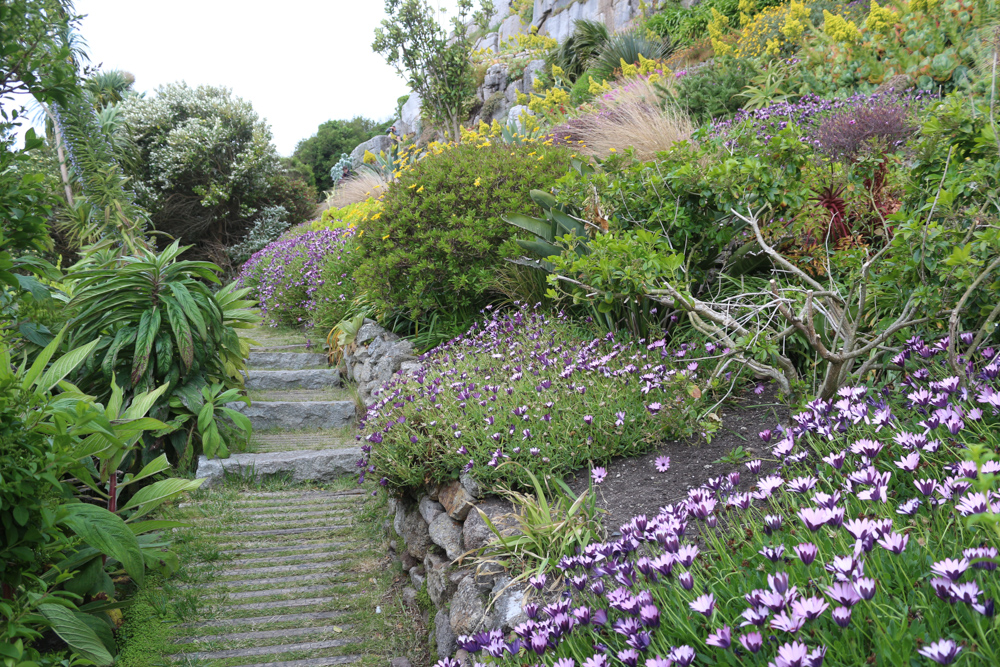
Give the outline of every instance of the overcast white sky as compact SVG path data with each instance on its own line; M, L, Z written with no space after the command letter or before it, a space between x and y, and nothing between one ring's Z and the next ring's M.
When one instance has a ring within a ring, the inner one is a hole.
M87 15L79 30L88 43L93 64L103 63L103 69L124 69L136 75L136 90L152 92L161 85L182 80L193 86L203 84L230 87L237 96L249 101L271 127L280 154L290 155L298 141L314 134L319 124L331 119L347 119L359 114L379 121L393 115L398 97L407 93L405 84L371 47L375 29L385 16L383 0L243 0L75 0L78 13ZM431 6L454 11L454 0L431 0Z

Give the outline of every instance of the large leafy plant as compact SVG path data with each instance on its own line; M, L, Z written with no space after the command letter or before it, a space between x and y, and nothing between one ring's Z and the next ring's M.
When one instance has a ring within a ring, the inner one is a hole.
M114 383L122 387L126 400L166 384L167 388L149 409L153 416L167 423L167 428L146 436L139 455L124 463L136 470L157 456L167 442L171 445L166 451L173 462L188 465L203 446L206 456L228 456L231 433L215 424L216 409L206 410L206 400L231 419L239 431L249 434L249 422L236 412L224 407L224 401L237 398L231 390L241 387L247 344L239 339L236 328L249 326L255 319L242 297L247 292L228 286L213 294L207 285L218 282L219 267L207 262L177 260L183 250L176 241L161 253L142 250L138 256L110 257L97 254L70 276L78 281L69 305L75 314L70 323L71 342L99 340L80 375L80 387L106 397Z
M163 389L137 394L126 408L121 390L115 389L106 407L64 380L93 355L97 340L54 358L63 341L65 329L30 363L14 364L5 341L0 342L0 525L4 538L0 543L0 653L6 665L36 665L40 655L30 644L48 630L56 632L77 656L101 665L112 663L115 645L107 612L121 606L111 576L122 572L141 586L148 566L168 570L176 568L177 558L163 549L168 543L156 532L180 525L172 522L138 520L162 503L199 486L201 481L166 479L148 485L115 512L115 501L121 488L168 471L166 456L159 456L135 475L128 475L118 487L96 469L125 455L147 430L165 428L166 424L145 415ZM83 503L68 480L75 479L90 487L94 502Z

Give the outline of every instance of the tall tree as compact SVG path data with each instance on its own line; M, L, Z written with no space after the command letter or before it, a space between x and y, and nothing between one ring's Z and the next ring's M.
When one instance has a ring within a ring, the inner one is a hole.
M349 153L358 145L387 130L389 125L358 116L348 120L330 120L320 125L315 135L300 141L295 148L292 158L308 168L312 178L311 184L319 191L328 190L334 185L329 171L333 165L337 163L343 153ZM295 168L299 163L293 163Z
M452 18L453 34L449 35L436 20L432 9L426 0L384 0L387 17L376 31L372 49L383 56L388 64L395 67L400 76L405 78L410 89L421 96L424 113L430 121L456 142L460 141L460 125L466 118L474 99L475 85L470 58L472 45L468 33L466 21L472 9L472 0L458 0L458 15ZM492 13L492 2L487 0L476 18Z

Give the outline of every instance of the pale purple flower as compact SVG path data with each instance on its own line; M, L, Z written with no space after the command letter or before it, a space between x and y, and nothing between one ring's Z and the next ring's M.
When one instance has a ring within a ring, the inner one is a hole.
M745 633L738 638L744 648L751 653L756 653L760 651L763 645L763 637L761 633L756 631Z
M667 472L670 468L670 457L666 456L660 456L655 459L655 466L658 472L663 473Z
M951 664L962 649L952 639L943 639L917 650L922 655L930 659L939 664L944 665Z
M728 625L723 627L710 634L705 641L707 645L725 649L730 647L732 639L731 634L731 629Z
M810 565L815 559L818 553L818 548L815 544L806 542L808 543L801 543L794 548L794 551L804 565Z
M700 596L688 604L691 610L709 617L714 610L716 601L713 594L709 593Z
M601 484L607 476L607 470L603 467L594 467L591 472L591 476L595 484Z

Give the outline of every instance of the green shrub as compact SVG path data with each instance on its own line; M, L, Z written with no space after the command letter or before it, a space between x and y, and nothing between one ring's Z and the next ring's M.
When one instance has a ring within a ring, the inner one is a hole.
M729 18L734 25L739 14L739 0L706 0L687 10L678 3L669 3L659 12L650 17L646 23L646 27L663 38L669 37L677 46L688 45L707 35L707 26L712 17L713 8Z
M354 272L360 263L362 257L358 247L358 238L352 235L345 235L343 244L337 247L322 264L321 275L321 282L313 297L315 302L314 325L325 328L332 328L350 315L354 310L355 299L361 292L354 280Z
M694 121L703 122L716 118L728 117L744 106L745 100L740 94L758 72L757 68L751 60L725 57L716 60L714 64L701 67L692 72L683 74L676 80L673 91L658 83L656 88L661 94L665 103L676 104L687 111Z
M416 317L434 310L452 310L480 306L499 260L518 254L507 242L515 231L500 218L510 212L539 213L528 194L532 188L547 189L569 167L570 151L559 147L488 145L463 145L425 157L390 187L383 200L383 211L365 223L360 245L365 259L355 273L355 281L365 286L380 310L403 310Z

